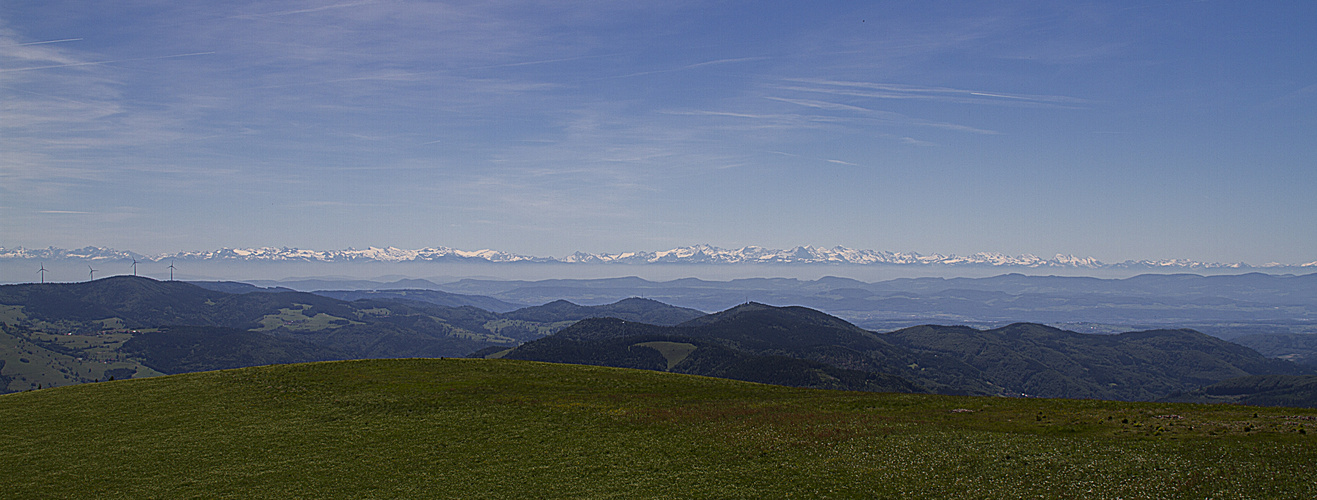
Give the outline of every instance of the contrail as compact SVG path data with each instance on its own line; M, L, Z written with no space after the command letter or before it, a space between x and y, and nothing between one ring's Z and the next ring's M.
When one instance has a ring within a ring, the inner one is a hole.
M671 68L640 72L617 76L598 78L589 81L627 78L657 74L683 71L697 68L705 66L741 62L768 59L767 57L748 57L744 58L738 58L714 60L691 64L675 68Z
M105 61L74 63L20 68L4 69L0 69L0 72L13 72L57 68L107 64L161 59L185 57L203 55L216 54L212 51L210 52L204 52L181 54L162 56L142 58L125 59Z
M969 92L970 95L1004 98L1010 99L1033 100L1037 100L1029 97L1015 96L1011 95L995 94L980 92Z
M722 64L741 62L761 60L770 59L767 57L746 57L742 58L732 58L708 61L699 63L691 64L682 68L683 69L690 69L703 66Z
M64 39L44 41L22 43L12 44L15 46L22 46L35 45L57 43L73 41L79 41L84 39L82 38L70 38L68 39Z
M486 69L523 66L554 63L588 59L593 59L605 57L612 57L613 54L601 55L583 56L563 58L539 60L511 63L480 66L471 67L466 69Z
M252 14L240 16L233 16L234 18L253 17L265 17L280 16L296 14L316 12L327 10L365 5L377 3L375 0L351 3L345 3L304 9L292 10L262 14Z

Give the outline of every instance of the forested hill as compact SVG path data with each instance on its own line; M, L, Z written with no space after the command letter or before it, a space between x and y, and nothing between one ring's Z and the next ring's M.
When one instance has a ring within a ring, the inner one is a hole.
M565 300L558 300L539 306L528 307L509 312L505 315L508 319L546 322L567 321L574 321L585 318L595 318L606 317L657 325L674 325L704 317L706 313L694 309L671 306L651 299L632 297L610 304L594 306L581 306Z
M725 377L728 365L758 366L758 370L741 370L738 379L814 387L846 386L831 379L858 380L824 373L819 366L811 365L817 376L812 379L793 375L765 359L789 358L843 370L890 376L887 387L905 384L924 390L954 394L977 394L1129 400L1157 400L1243 375L1309 375L1312 370L1286 361L1267 358L1253 350L1190 330L1154 330L1111 335L1082 334L1025 322L991 330L949 326L919 326L884 334L868 332L838 318L803 307L778 307L751 303L668 327L613 320L581 321L555 335L526 344L505 354L508 358L642 368ZM850 388L877 387L871 381L858 382Z
M614 315L645 321L679 323L704 313L639 298L601 306L583 306L562 302L501 314L470 306L450 307L426 302L433 294L384 293L350 301L309 293L226 284L201 286L179 281L158 281L143 277L119 276L78 283L0 285L0 392L119 378L256 365L330 359L417 357L458 357L489 346L511 347L555 332L581 319Z
M1189 330L1153 330L1112 335L1081 334L1026 322L989 330L950 326L918 326L883 334L867 331L836 317L806 307L776 307L752 302L710 315L645 299L633 298L602 306L580 306L563 300L500 314L470 306L450 307L404 298L341 300L309 293L264 290L232 294L184 283L120 276L83 283L0 285L0 386L10 391L99 380L265 364L329 359L463 356L476 352L513 358L653 369L795 386L880 391L1137 400L1157 400L1240 377L1264 375L1313 375L1313 368L1266 357L1253 350Z
M580 321L554 335L524 344L498 356L513 359L659 370L797 387L894 392L931 392L928 388L907 378L880 371L850 369L789 352L756 351L741 349L699 327L650 325L611 318L593 318Z
M1225 380L1196 390L1170 396L1167 401L1199 403L1226 403L1263 406L1317 407L1317 375L1252 375Z
M1282 360L1268 358L1248 348L1190 330L1155 330L1109 335L1082 334L1035 324L1016 324L1001 328L983 331L965 327L925 326L908 328L887 334L884 338L921 356L950 357L973 368L976 376L1029 396L1137 400L1156 400L1175 392L1189 390L1228 379L1248 375L1280 374L1293 375L1311 373L1310 369Z

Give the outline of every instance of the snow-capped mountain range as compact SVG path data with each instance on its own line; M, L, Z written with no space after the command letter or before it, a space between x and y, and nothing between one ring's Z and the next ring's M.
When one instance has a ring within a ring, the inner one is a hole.
M135 259L142 262L180 261L313 262L453 262L603 264L803 264L1014 267L1020 268L1151 269L1171 270L1273 268L1317 268L1317 261L1301 264L1282 264L1208 263L1181 259L1128 261L1117 263L1105 263L1092 258L1061 254L1048 258L1027 254L1014 256L998 253L983 252L965 256L851 249L840 246L830 248L802 246L787 250L750 246L732 250L706 245L696 245L655 252L599 253L577 252L561 258L528 256L493 250L466 251L442 246L417 249L402 249L393 247L335 250L312 250L292 248L227 248L210 251L194 251L151 255L100 247L88 247L70 250L53 247L38 249L0 247L0 260L77 260L98 261Z

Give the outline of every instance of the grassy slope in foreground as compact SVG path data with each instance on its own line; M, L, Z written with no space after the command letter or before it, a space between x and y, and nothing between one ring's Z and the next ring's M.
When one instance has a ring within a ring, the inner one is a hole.
M805 390L647 371L502 360L393 359L271 366L92 384L0 396L0 496L10 498L57 497L514 497L567 496L602 497L841 497L906 496L1277 497L1317 497L1317 433L1314 410L1065 400L1008 399Z

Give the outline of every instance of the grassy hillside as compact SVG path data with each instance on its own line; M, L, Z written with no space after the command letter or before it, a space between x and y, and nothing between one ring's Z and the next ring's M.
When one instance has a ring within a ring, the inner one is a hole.
M0 396L0 496L8 498L66 497L644 497L738 497L742 498L915 496L934 497L1267 497L1310 498L1317 494L1316 410L814 391L648 371L502 360L406 359L283 365L91 384Z

